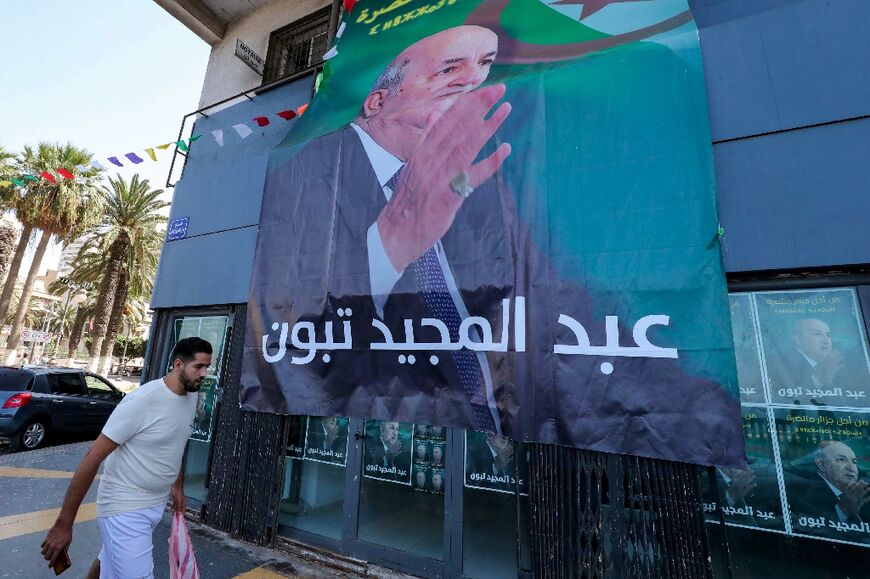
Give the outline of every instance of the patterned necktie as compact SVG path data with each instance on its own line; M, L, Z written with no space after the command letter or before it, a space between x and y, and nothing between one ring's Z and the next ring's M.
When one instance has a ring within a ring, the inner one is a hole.
M410 265L415 276L417 284L433 316L443 322L447 327L451 342L458 342L462 318L450 293L443 270L433 246ZM488 432L496 432L496 427L485 393L485 382L477 354L467 349L452 352L453 359L458 371L463 390L472 410L474 421L473 429ZM401 167L392 178L385 185L393 190L403 169Z

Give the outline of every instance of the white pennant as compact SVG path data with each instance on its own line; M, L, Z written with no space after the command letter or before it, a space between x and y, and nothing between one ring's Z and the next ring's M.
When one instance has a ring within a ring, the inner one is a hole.
M220 129L212 131L212 134L215 140L220 147L223 147L224 143L223 130Z
M232 127L239 135L241 139L245 139L253 132L250 127L245 124L237 124Z

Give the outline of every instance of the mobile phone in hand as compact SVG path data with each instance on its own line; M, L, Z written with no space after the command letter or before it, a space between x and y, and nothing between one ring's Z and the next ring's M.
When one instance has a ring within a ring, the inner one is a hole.
M66 550L64 550L57 558L54 563L53 568L56 575L60 575L62 573L70 567L71 567L71 561Z

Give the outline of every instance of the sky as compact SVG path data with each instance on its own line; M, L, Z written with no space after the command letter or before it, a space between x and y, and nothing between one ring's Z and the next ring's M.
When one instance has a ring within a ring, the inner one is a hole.
M151 0L0 0L0 25L4 44L0 54L0 146L16 154L26 145L34 146L41 141L67 143L89 150L102 164L111 166L105 158L135 152L147 161L134 167L113 168L128 180L135 172L148 179L153 188L165 188L172 153L159 151L157 164L148 159L143 149L175 140L184 115L197 109L210 49L207 44ZM48 266L56 266L61 249L53 245L43 263ZM167 189L166 200L171 201L171 189Z

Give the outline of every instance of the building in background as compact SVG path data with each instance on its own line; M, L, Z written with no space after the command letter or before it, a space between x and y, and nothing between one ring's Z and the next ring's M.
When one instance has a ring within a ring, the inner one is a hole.
M866 2L690 0L699 31L707 84L725 264L728 275L749 470L718 469L704 472L697 490L697 470L552 448L503 448L516 473L527 472L528 485L502 488L479 477L499 445L466 431L342 418L287 417L239 412L237 405L245 315L268 154L291 125L259 128L256 139L244 140L225 130L226 144L209 158L191 157L176 185L170 221L186 219L184 236L165 245L153 299L152 342L143 379L161 375L175 340L200 334L216 345L215 372L206 386L187 462L188 491L205 523L251 541L287 549L312 550L354 569L368 562L423 576L466 577L546 576L546 570L603 569L612 576L634 576L616 563L660 569L692 559L688 551L668 551L663 545L710 545L717 576L861 577L870 548L870 508L851 486L867 479L870 468L870 375L867 340L870 303L870 200L866 183L870 181L870 81L863 72L870 50L863 24L870 16ZM212 47L198 111L184 118L184 130L204 134L309 102L322 56L330 46L341 6L324 0L155 0ZM687 534L656 529L648 562L629 562L607 546L615 535L637 545L632 518L652 514L676 521L684 507L654 500L668 484L685 491L688 505L698 489L708 523ZM385 440L398 440L421 455L407 464L416 485L398 485L382 476L358 476L378 460L372 449ZM540 499L542 487L574 491ZM541 512L560 513L553 528ZM178 179L183 159L178 158L171 180Z

